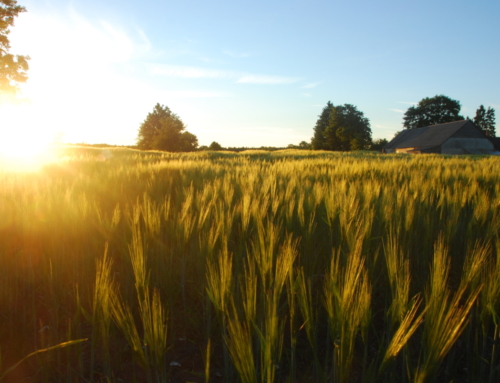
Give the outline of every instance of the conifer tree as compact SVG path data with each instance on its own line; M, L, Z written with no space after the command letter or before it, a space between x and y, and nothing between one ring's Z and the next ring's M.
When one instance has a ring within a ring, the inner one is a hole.
M490 107L486 110L482 104L476 111L476 115L474 118L474 122L486 135L491 137L495 137L496 133L495 124L495 109Z

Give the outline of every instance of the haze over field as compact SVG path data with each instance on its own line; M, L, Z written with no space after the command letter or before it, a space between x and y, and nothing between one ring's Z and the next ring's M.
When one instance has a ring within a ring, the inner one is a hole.
M462 115L472 117L480 104L500 109L498 64L500 60L499 2L485 1L468 2L422 1L415 3L396 1L375 2L365 1L254 1L250 2L216 1L170 1L24 0L19 3L28 9L16 19L10 35L12 52L31 56L28 84L22 85L26 102L21 105L2 107L2 121L23 140L48 140L58 133L63 141L127 145L134 144L139 126L156 103L166 105L181 118L202 146L216 140L223 146L284 146L310 140L316 120L329 99L335 104L349 103L357 106L370 120L374 138L390 138L402 128L402 116L408 107L426 97L443 94L462 102Z

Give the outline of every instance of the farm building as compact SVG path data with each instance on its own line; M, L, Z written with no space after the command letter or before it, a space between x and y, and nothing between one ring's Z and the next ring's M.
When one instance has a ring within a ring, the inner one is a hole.
M382 153L411 153L415 154L426 153L457 154L489 154L500 155L500 153L491 140L470 120L462 120L453 122L435 125L414 129L406 129L399 133L396 137L383 147Z

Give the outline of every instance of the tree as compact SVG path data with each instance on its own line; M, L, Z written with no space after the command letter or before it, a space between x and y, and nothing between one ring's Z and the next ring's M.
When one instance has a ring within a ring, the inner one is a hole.
M299 144L299 148L302 149L307 149L307 150L311 149L311 144L305 141L301 141Z
M489 107L486 111L483 105L480 105L476 112L476 116L474 118L474 122L487 136L494 137L496 136L495 123L495 109Z
M354 106L349 104L345 104L338 106L331 106L328 125L324 133L325 144L323 149L330 150L337 150L344 151L368 149L371 143L371 132L369 120L365 117L363 113Z
M195 151L198 145L198 141L195 135L185 131L185 126L181 119L167 107L163 106L158 103L140 126L137 139L137 144L140 150L159 150L175 152L186 151Z
M208 150L214 151L218 151L222 150L222 146L218 143L214 141L215 142L212 142L208 148Z
M461 107L460 102L443 95L436 95L435 97L422 99L417 106L410 107L406 112L403 119L404 120L403 125L406 129L413 129L438 124L446 123L465 119L460 115L459 115Z
M328 126L329 122L330 115L333 105L329 100L324 108L322 112L319 117L314 128L314 135L311 140L311 144L313 149L318 150L326 149L326 140L324 134L325 131Z
M382 139L376 139L371 143L370 150L379 151L381 151L384 146L388 143L388 140L384 138L380 138Z
M189 152L194 151L198 148L198 141L197 137L193 134L187 131L184 131L181 136L180 147L179 151L185 152Z
M10 43L8 36L10 32L9 27L14 26L14 19L19 13L27 11L24 7L17 5L17 0L0 0L0 99L4 99L10 96L11 97L16 95L19 89L17 84L26 82L27 78L28 62L29 56L13 55L9 53Z

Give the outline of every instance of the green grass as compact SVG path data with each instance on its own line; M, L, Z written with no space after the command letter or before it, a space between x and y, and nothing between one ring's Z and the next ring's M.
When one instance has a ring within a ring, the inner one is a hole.
M0 169L0 302L0 375L5 381L76 382L86 381L211 382L377 382L498 381L500 290L500 159L494 157L420 156L294 151L203 152L187 154L73 147L59 149L58 160L34 172L14 172ZM9 368L30 354L34 354L14 369ZM65 343L88 338L87 342Z

